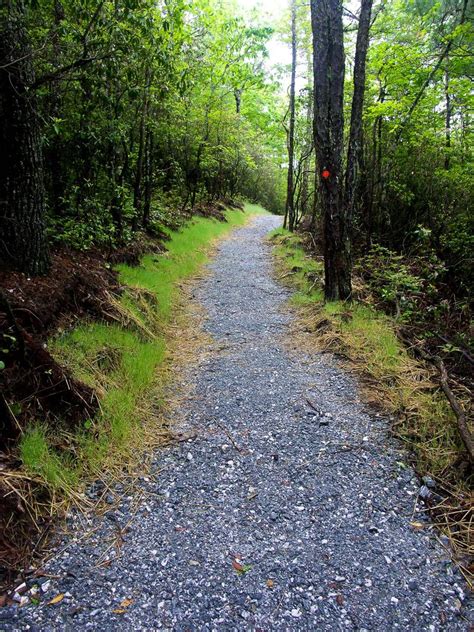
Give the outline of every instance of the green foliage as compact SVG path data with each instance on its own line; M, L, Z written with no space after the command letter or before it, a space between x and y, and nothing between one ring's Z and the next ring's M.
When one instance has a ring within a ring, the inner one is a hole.
M406 317L411 314L415 306L415 298L421 292L423 285L423 279L411 274L404 262L403 257L382 246L374 245L364 259L363 265L369 287L374 295L379 297L382 301L392 306L393 312L399 316Z
M164 221L174 226L178 209L189 208L192 204L241 195L277 211L283 207L284 175L280 167L284 153L284 129L280 126L284 104L277 85L263 70L272 29L258 17L244 20L233 6L213 0L193 2L153 0L114 2L47 0L30 5L27 16L32 49L40 51L34 58L40 114L43 126L44 163L48 198L48 230L51 240L84 250L94 246L112 248L128 242L136 231ZM241 104L240 113L235 106L237 93Z
M23 435L20 442L20 457L26 470L34 475L39 476L52 488L57 491L67 492L68 488L72 487L77 484L78 479L76 470L69 457L63 454L61 458L51 446L51 442L52 438L48 436L47 430L43 427L39 425L31 425Z
M410 253L434 250L457 285L460 296L467 294L473 282L473 262L471 257L474 228L472 221L474 192L470 112L474 104L471 86L472 65L467 52L473 44L474 29L466 14L462 25L464 0L448 2L408 2L398 0L383 5L372 29L372 43L369 51L366 105L364 115L365 137L367 142L365 171L362 178L367 200L357 219L360 233L369 231L374 240L397 252ZM429 238L420 243L420 229L428 231Z

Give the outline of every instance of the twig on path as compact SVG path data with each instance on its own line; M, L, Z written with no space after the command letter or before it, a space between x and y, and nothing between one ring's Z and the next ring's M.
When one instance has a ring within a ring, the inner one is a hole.
M307 398L305 398L306 403L310 406L310 408L314 411L319 415L321 415L321 411L315 407L315 405Z
M140 491L138 498L134 501L134 506L130 517L123 527L116 525L116 530L114 536L109 541L110 543L108 547L100 554L99 559L94 565L94 567L99 567L109 560L105 558L109 552L114 547L116 554L113 559L109 558L111 561L119 559L121 548L124 542L124 536L135 519L136 516L144 499L144 493Z
M373 451L369 447L361 444L356 445L342 444L329 444L323 447L316 455L295 468L297 471L318 460L324 453L324 456L335 455L335 454L348 452L360 450L364 450L369 452ZM328 452L328 448L337 448Z
M180 443L196 439L198 436L197 432L193 432L195 433L183 434L175 434L177 435L172 434L171 437L171 441Z
M217 421L213 422L222 430L232 444L235 449L239 452L243 451L241 447L239 447L237 443L235 441L232 436L226 428L221 424Z

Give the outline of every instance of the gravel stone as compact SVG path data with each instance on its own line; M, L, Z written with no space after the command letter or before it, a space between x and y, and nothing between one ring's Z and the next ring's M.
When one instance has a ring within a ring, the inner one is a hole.
M454 578L447 551L434 538L429 527L418 531L409 526L413 516L422 521L422 507L417 507L420 484L412 470L401 465L407 453L389 434L389 420L367 411L359 397L354 379L340 368L333 356L285 349L291 315L285 305L290 292L274 281L267 232L281 223L278 217L260 216L220 245L210 271L194 294L208 312L207 328L215 343L184 379L196 385L196 396L185 405L185 419L176 430L193 433L197 438L157 451L152 471L140 481L143 495L119 497L126 491L120 483L114 487L117 510L106 518L70 515L69 532L44 570L54 579L39 605L0 609L1 630L98 630L102 632L150 630L272 630L308 631L467 630L473 614L459 574ZM47 601L66 590L72 596L48 607ZM94 498L104 489L99 480L88 493ZM315 415L308 408L307 399L322 413Z

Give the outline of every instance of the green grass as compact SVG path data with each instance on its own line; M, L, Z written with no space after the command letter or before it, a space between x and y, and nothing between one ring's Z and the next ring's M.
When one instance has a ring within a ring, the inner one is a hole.
M226 212L227 223L205 218L197 218L177 232L170 232L165 254L146 254L138 267L118 265L120 283L127 287L116 307L123 317L121 323L84 322L73 330L50 341L51 352L63 364L69 368L74 376L94 388L100 396L100 413L92 420L87 420L72 438L68 435L66 445L73 446L72 450L64 447L64 437L60 432L50 433L45 428L33 424L24 434L20 444L20 453L24 468L44 480L45 484L56 490L63 490L75 485L90 473L99 471L106 462L119 463L131 456L129 452L139 449L148 430L146 426L154 401L161 396L162 384L157 370L165 364L167 347L166 326L172 321L179 294L179 282L194 276L208 259L210 245L232 229L245 224L251 215L266 212L259 207L247 204L245 212L234 210Z
M39 425L32 425L27 433L23 436L20 446L20 457L26 470L46 481L49 485L55 489L65 491L70 488L76 486L78 481L77 470L71 462L67 463L67 459L64 455L62 459L51 450L48 440L45 428Z
M358 303L324 302L322 286L323 276L323 263L310 258L303 249L300 237L278 228L271 236L277 263L278 276L288 282L296 290L290 302L301 309L301 318L306 332L311 331L316 348L342 352L351 360L351 368L361 376L367 398L398 418L397 430L400 437L409 443L416 456L416 465L420 472L442 477L454 483L458 482L456 472L452 468L464 450L458 435L455 418L445 398L431 383L426 368L411 357L397 335L395 324L392 319L369 305Z

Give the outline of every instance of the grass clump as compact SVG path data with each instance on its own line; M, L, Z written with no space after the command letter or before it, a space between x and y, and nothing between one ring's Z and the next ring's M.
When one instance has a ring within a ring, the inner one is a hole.
M27 430L22 437L20 443L20 457L25 468L36 476L43 480L55 491L60 491L65 492L77 484L78 480L77 473L72 464L67 462L67 456L62 458L51 448L46 429L39 425L32 425Z
M100 413L92 420L88 420L72 434L65 432L48 433L45 427L33 426L24 434L19 452L25 470L44 482L48 488L65 492L92 474L97 475L105 468L120 467L137 459L144 448L168 438L169 432L159 411L159 404L167 378L167 348L180 294L180 283L196 274L208 258L210 245L233 228L245 224L251 215L264 210L249 205L244 211L227 211L225 222L207 218L196 218L177 232L170 232L165 254L146 254L137 267L117 265L120 282L126 288L120 297L110 297L116 322L83 322L73 330L63 334L50 341L50 349L58 361L68 367L74 377L94 388L100 398Z

